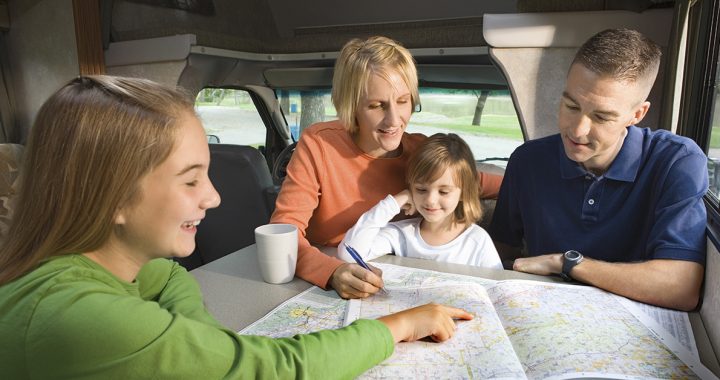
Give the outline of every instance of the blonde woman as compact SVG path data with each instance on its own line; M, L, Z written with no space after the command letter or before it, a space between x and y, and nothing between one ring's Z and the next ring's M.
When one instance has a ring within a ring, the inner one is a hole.
M384 37L371 37L365 40L355 39L348 42L342 49L336 62L333 80L332 99L338 114L338 120L315 124L303 132L287 169L287 175L277 201L271 222L296 224L300 232L296 276L324 288L332 288L343 298L361 298L377 292L383 285L380 271L375 269L371 272L357 265L324 254L316 246L338 246L347 230L354 225L358 218L388 194L396 194L406 187L404 179L409 157L427 137L420 134L408 134L406 130L412 112L419 103L417 74L413 59L408 50L395 41ZM478 182L481 198L493 198L497 196L502 177L479 172Z
M347 233L342 243L338 247L338 256L347 262L355 262L346 251L345 244L351 246L366 260L390 253L401 256L499 269L503 269L498 253L488 233L476 224L481 216L474 157L468 145L456 134L436 134L427 139L418 149L410 160L407 175L407 189L397 194L388 196L367 212L363 214L355 225ZM419 217L393 222L390 221L403 211L407 216L419 213Z
M27 148L17 210L7 243L0 250L0 366L4 378L120 378L216 379L225 378L351 378L389 357L396 342L430 336L438 341L447 339L454 333L454 318L473 318L462 310L436 305L425 305L376 320L363 320L346 328L283 339L239 335L223 327L205 310L198 284L181 266L166 258L187 256L193 251L196 228L208 210L221 202L207 175L210 156L204 131L193 110L193 102L182 92L146 80L95 76L75 79L52 96L39 111Z

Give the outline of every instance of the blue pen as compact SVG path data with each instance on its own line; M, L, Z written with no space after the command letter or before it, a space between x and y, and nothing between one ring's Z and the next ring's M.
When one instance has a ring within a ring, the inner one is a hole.
M358 264L365 269L372 272L372 271L368 265L362 258L355 249L348 245L349 244L344 243L345 247L347 251L350 255L356 262ZM389 295L389 291L384 287L380 289L387 295Z

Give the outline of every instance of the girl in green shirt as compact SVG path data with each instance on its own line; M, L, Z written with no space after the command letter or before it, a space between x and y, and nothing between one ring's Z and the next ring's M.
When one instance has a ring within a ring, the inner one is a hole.
M238 335L220 325L204 308L199 286L184 269L166 258L188 256L194 249L196 227L208 210L221 202L207 175L210 158L204 131L193 110L192 99L183 92L147 80L98 76L76 78L57 92L40 108L26 151L17 209L6 243L0 250L0 367L5 378L176 378L353 378L391 355L395 342L416 340L428 336L438 341L449 339L455 330L454 318L472 319L464 310L430 304L374 320L361 320L345 328L282 339Z

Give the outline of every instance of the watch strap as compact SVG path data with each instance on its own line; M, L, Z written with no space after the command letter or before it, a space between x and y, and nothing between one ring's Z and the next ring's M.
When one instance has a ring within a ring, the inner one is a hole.
M564 253L562 257L563 259L562 271L559 274L561 278L565 281L574 281L570 274L571 270L577 265L583 261L583 256L580 252L571 250ZM577 259L568 259L567 255L572 252L578 255Z

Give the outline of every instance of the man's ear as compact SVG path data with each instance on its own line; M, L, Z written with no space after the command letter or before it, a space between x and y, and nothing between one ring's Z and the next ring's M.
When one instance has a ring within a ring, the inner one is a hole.
M630 125L637 125L646 115L649 110L651 103L648 101L644 101L636 107L633 117L631 120Z

